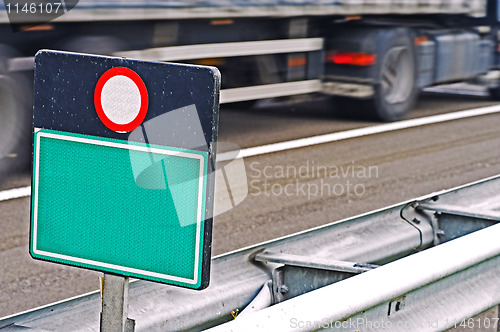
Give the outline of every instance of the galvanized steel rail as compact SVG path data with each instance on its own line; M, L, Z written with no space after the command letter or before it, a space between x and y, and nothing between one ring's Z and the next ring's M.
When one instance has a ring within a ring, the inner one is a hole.
M492 225L495 221L480 218L480 214L469 216L449 214L440 206L458 206L466 210L497 211L500 189L500 175L448 191L439 192L373 212L218 256L213 259L211 284L206 290L198 292L142 281L130 282L128 316L136 322L136 331L159 331L202 330L233 320L233 316L247 307L246 313L227 326L221 325L219 329L240 331L244 325L267 330L273 325L278 330L287 330L293 322L297 323L293 330L302 322L324 318L328 321L363 318L367 321L399 321L411 324L445 317L451 310L448 325L500 303L500 289L494 287L500 273L497 269L500 246L489 233L500 236L500 228L496 226L431 249L425 249ZM23 313L0 319L0 332L18 329L56 331L98 331L101 300L98 291L80 297ZM334 282L334 284L307 294L302 294ZM445 306L440 305L442 300L451 301ZM276 304L269 308L261 309L270 304ZM402 258L416 252L421 252L406 258ZM280 324L276 315L284 320ZM384 265L378 267L369 264ZM430 303L430 307L421 304Z
M331 329L338 331L441 331L460 325L462 321L497 305L500 301L500 224L491 227L410 256L368 272L291 299L209 330L213 332L246 331L307 331L323 329ZM472 321L475 327L470 331L477 331L480 325L485 325L486 317L482 323L478 320ZM498 320L490 318L488 325L495 326Z

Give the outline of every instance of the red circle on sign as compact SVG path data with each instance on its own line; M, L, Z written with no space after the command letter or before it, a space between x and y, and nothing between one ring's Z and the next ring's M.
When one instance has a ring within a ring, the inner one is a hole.
M94 102L97 114L99 118L106 127L116 132L130 132L137 128L143 121L147 113L149 100L148 99L148 95L146 87L140 76L131 69L123 67L115 67L108 70L101 76L96 85L94 96ZM104 86L110 79L117 76L124 76L132 80L139 90L140 96L140 108L138 113L132 121L122 124L112 121L104 112L101 99Z

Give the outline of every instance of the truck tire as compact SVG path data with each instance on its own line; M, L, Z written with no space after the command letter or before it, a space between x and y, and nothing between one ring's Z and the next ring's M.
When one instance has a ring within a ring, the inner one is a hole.
M495 101L500 101L500 86L496 86L498 87L493 87L489 88L489 94L491 99Z
M31 105L32 94L28 87L23 92L22 85L22 78L19 79L4 74L0 76L0 159L4 168L11 169L23 169L28 167L31 148L31 114L29 105Z
M9 72L9 59L20 56L19 52L7 45L0 44L0 167L0 171L23 170L29 167L29 163L31 154L31 143L32 101L32 73L13 73Z
M418 90L416 86L416 57L413 42L410 31L407 29L398 28L389 30L387 35L381 41L378 56L379 60L377 64L378 68L375 80L377 82L374 86L374 97L366 102L365 108L369 115L383 121L395 121L403 118L414 105L418 94Z

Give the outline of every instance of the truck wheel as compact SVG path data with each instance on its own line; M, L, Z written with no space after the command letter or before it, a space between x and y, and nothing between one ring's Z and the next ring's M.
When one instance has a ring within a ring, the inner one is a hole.
M23 170L28 167L31 154L31 132L32 110L32 73L13 73L9 72L9 59L21 56L14 48L4 44L0 44L0 172L4 171L8 171L12 169Z
M24 91L24 96L19 92L23 92L19 89L20 83L9 76L5 75L0 75L0 159L4 165L5 160L8 168L16 167L16 168L28 166L28 162L31 148L30 144L31 138L30 132L31 130L31 121L28 102L31 101L31 91Z
M500 101L500 86L496 87L489 88L489 90L490 98L495 101Z
M408 30L404 29L395 29L390 31L388 38L382 38L385 43L381 43L381 48L379 54L378 73L376 79L377 84L374 85L374 98L368 101L366 106L366 110L369 114L382 121L395 121L403 118L415 103L418 91L416 87L416 58L413 43Z

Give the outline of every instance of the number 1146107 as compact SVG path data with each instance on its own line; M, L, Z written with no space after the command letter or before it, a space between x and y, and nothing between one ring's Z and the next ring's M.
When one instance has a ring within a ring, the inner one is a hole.
M61 2L29 3L25 2L17 3L6 3L6 10L8 14L56 14L64 12L64 8Z

